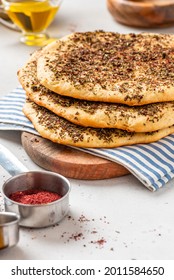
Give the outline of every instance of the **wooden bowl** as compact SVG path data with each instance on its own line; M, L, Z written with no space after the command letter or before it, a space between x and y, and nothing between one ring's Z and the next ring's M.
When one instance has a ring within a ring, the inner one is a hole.
M155 1L147 0L107 0L107 6L108 10L115 20L123 24L130 26L151 28L152 27L162 27L172 25L174 24L174 0L153 0Z

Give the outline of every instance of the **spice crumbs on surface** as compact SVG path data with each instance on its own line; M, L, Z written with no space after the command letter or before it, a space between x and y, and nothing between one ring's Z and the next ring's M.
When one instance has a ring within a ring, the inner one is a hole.
M84 215L81 215L78 220L80 222L89 222L91 220L87 219Z
M103 238L100 239L94 242L96 245L96 243L101 246L105 244L104 243L108 242Z
M69 225L67 230L62 232L60 236L59 236L62 240L64 244L69 244L69 243L74 241L76 242L80 242L82 247L85 248L89 247L91 245L95 245L95 247L93 248L100 249L104 248L112 251L109 247L108 249L109 243L107 247L104 246L107 242L107 238L111 239L108 237L101 236L101 230L103 227L103 225L107 219L106 216L97 219L91 218L93 219L90 219L83 214L82 214L78 217L74 217L71 215L67 216L67 220L69 221ZM94 221L99 223L99 228L101 225L101 229L97 230L93 223Z

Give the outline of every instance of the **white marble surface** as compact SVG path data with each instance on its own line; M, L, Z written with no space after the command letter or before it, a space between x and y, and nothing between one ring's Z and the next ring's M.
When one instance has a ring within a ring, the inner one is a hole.
M154 259L174 259L174 206L173 202L174 192L174 181L169 182L165 188L153 193L148 190L135 178L131 175L118 178L94 181L70 180L72 188L70 195L70 214L58 225L50 228L33 230L29 229L20 228L20 240L17 246L7 250L0 251L0 260L20 259L27 260L36 259L65 259L73 260L82 259ZM126 33L131 32L139 32L145 30L135 29L121 25L113 21L112 17L107 10L105 0L88 0L84 1L76 0L64 0L61 8L54 22L48 29L51 35L60 37L75 31L84 31L100 29L122 32ZM19 68L24 64L32 51L36 49L35 47L27 47L19 42L19 33L10 30L0 25L0 96L4 95L16 87L18 84L16 73ZM8 148L31 170L41 169L33 163L21 146L20 132L10 132L0 132L0 143L5 145ZM0 167L1 187L5 180L9 177L8 173ZM150 30L153 32L173 33L174 28L167 28L158 30ZM103 239L105 242L100 246L97 241Z

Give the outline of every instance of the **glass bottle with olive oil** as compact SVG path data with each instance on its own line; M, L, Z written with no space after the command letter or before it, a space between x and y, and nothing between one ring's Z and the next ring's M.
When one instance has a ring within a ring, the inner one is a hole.
M22 1L18 0L2 0L6 11L8 15L15 24L22 30L23 34L21 41L29 45L43 45L44 41L48 39L49 37L45 32L46 29L50 24L53 20L58 10L60 5L60 1L50 0L26 0Z

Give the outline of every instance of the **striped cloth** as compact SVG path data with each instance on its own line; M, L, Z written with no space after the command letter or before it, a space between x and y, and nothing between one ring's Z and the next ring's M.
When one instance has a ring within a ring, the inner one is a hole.
M126 146L118 148L108 149L96 149L77 148L84 152L90 153L97 156L105 158L118 163L122 165L128 169L134 176L138 178L140 182L150 190L155 191L164 186L174 177L174 134L164 138L159 141L149 144L142 144L130 146ZM13 91L0 99L0 130L13 130L26 131L34 134L39 135L37 131L34 128L31 122L26 118L22 112L22 108L25 101L25 92L20 86Z

